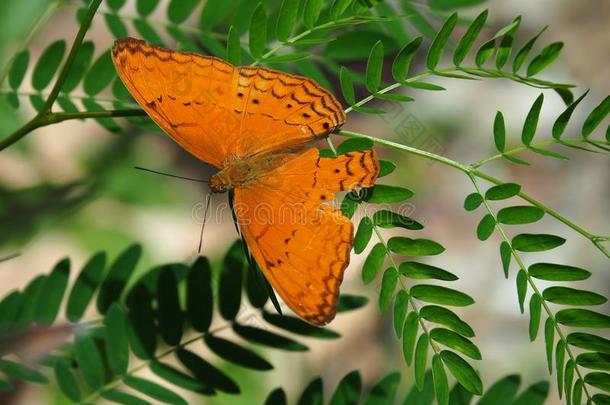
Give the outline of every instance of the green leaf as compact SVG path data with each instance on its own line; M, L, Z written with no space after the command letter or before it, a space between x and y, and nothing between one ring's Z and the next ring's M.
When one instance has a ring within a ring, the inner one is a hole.
M430 338L435 341L448 347L457 350L470 357L476 360L480 360L482 358L479 349L468 339L451 330L443 328L436 328L430 331Z
M372 149L374 145L372 141L368 139L362 138L349 138L340 144L336 149L337 155L341 155L347 153L355 151L361 151L368 150Z
M587 384L605 391L610 392L610 374L601 372L592 372L585 376L584 380Z
M531 341L535 340L538 333L540 323L541 313L541 306L542 302L538 294L533 294L530 299L529 307L530 309L529 335Z
M348 69L342 66L341 65L340 72L340 84L343 96L347 104L352 105L356 103L353 83L351 75Z
M450 36L454 29L458 18L457 13L454 13L448 17L434 39L429 49L426 61L427 69L434 70L440 61Z
M486 214L479 223L477 227L477 235L478 239L482 241L486 240L493 234L496 224L494 217L490 214Z
M555 355L556 357L556 362L557 384L558 390L560 399L563 391L563 374L564 370L565 350L566 349L564 341L561 338L557 343Z
M563 42L555 42L543 48L543 49L530 63L527 68L527 76L529 77L535 75L544 69L553 62L555 61L563 47Z
M117 11L125 4L126 0L108 0L107 3L109 8L115 11Z
M289 37L296 24L297 16L299 10L299 6L300 0L283 0L280 9L277 19L276 33L277 37L280 41L285 42Z
M428 321L443 325L465 337L474 337L475 333L469 325L458 317L454 312L446 308L434 305L428 305L421 308L419 312L421 318L428 320Z
M597 405L606 405L610 404L610 395L600 394L594 394L592 397L592 401Z
M481 194L475 192L470 194L465 198L464 203L464 209L467 211L472 211L476 209L481 205L483 201L483 196L482 198Z
M126 303L128 308L129 322L129 340L132 350L136 356L142 359L148 359L153 358L157 342L156 343L157 330L155 322L155 314L152 307L152 298L145 286L141 284L137 284L128 295Z
M455 378L466 390L476 395L481 395L483 391L482 381L471 365L458 355L448 350L444 350L440 354L444 363Z
M163 45L163 40L148 21L143 19L136 19L132 21L133 25L136 30L145 41L155 45L159 45L159 46Z
M380 168L380 172L378 176L380 178L388 175L395 171L396 167L396 165L392 162L384 160L379 160Z
M145 17L152 13L156 8L160 0L137 0L136 4L136 8L137 12L140 16Z
M188 405L187 401L172 391L154 382L130 375L124 378L124 383L129 387L161 402L176 405Z
M357 201L351 193L347 193L349 194L346 194L343 200L342 200L340 209L342 214L348 218L352 218L358 206L359 201Z
M607 96L599 105L595 107L591 113L589 114L584 123L582 129L582 136L586 138L592 133L595 129L610 112L610 96Z
M25 49L15 55L8 73L8 79L9 85L13 90L17 90L20 86L22 82L26 72L29 64L30 56L29 50Z
M516 195L520 192L521 188L520 184L512 183L506 183L494 186L488 189L484 197L488 200L501 200L510 198Z
M520 311L523 315L524 311L524 305L527 292L528 283L527 282L527 273L522 268L518 273L516 279L516 283L519 303Z
M397 102L411 102L415 100L414 98L402 95L403 94L385 93L376 93L378 94L374 94L374 97L381 100Z
M391 237L388 242L388 248L392 252L406 256L420 256L437 255L443 252L446 249L441 245L434 241L426 239L414 239L403 237Z
M507 27L503 34L496 56L496 66L498 70L502 70L503 67L506 63L510 55L515 35L517 31L521 21L521 16L519 16Z
M362 379L359 371L355 370L344 376L338 384L330 401L330 405L345 405L358 403L361 394L362 386Z
M523 126L522 135L521 139L522 139L523 144L530 146L531 142L535 135L536 130L542 105L544 100L544 95L545 94L541 93L534 102L532 106L529 111Z
M587 333L576 332L568 335L567 340L568 344L584 349L589 350L595 351L607 354L610 354L610 340L605 338Z
M352 2L354 0L335 0L332 5L330 10L330 14L332 19L335 20L345 13L348 8Z
M59 67L63 59L66 48L66 42L63 40L59 40L54 42L46 48L38 59L32 74L32 85L35 90L41 91L48 86Z
M529 267L528 271L531 276L538 279L550 281L578 281L588 279L591 274L589 271L576 267L551 263L535 263Z
M495 51L496 40L497 39L493 38L483 44L478 50L475 56L475 61L476 65L480 67L484 65L493 55Z
M498 151L504 152L505 148L505 124L503 114L499 111L497 111L494 121L493 129L494 139L495 144Z
M599 294L584 290L580 290L566 287L551 286L543 291L543 296L545 300L556 304L581 306L586 305L600 305L606 303L607 299L603 296Z
M69 399L74 402L80 402L81 398L80 388L76 379L67 361L57 361L54 366L54 372L55 378L60 389L65 396Z
M241 65L242 51L239 33L237 31L232 25L228 30L227 49L227 60L233 65L237 66ZM206 6L209 2L206 2Z
M526 224L535 222L541 219L544 215L544 211L538 207L530 206L514 206L502 208L497 214L497 218L499 223L511 225Z
M95 96L107 87L115 77L116 73L111 57L110 49L99 56L97 60L93 64L85 76L83 84L83 88L86 93L91 96Z
M269 362L254 352L244 348L228 340L208 334L205 334L204 339L207 346L216 354L220 357L228 361L242 366L246 368L257 370L270 370L274 368Z
M164 266L159 276L157 285L158 315L158 324L161 335L167 344L171 346L179 345L182 336L182 331L183 317L178 294L178 286L175 274L169 266Z
M431 405L433 402L435 397L434 388L433 378L431 368L425 372L424 379L421 392L419 391L417 386L412 386L404 400L404 404L410 404Z
M113 389L109 390L103 391L100 394L101 397L109 401L127 405L151 405L151 403L145 400L139 398L131 394Z
M277 388L271 392L266 399L264 404L267 405L287 405L287 399L286 394L283 389L279 388Z
M172 367L154 360L149 366L150 370L156 375L162 379L181 388L206 395L213 395L215 392L213 388L202 382L198 381L192 377Z
M574 376L574 369L575 371L574 361L571 359L569 359L566 365L564 373L564 391L567 404L571 404L571 400L572 384Z
M400 383L400 373L394 372L385 376L373 386L364 402L364 405L375 405L389 403L393 403L397 388Z
M423 226L411 218L392 211L386 210L378 210L373 216L372 220L375 225L382 228L393 228L398 227L411 230L418 230L423 229Z
M311 56L308 52L295 52L281 55L271 56L265 59L266 63L286 63L299 61L307 59Z
M454 52L453 59L454 64L458 66L462 63L471 49L485 24L488 16L488 10L484 10L474 19L460 40Z
M543 405L549 393L549 383L546 381L540 381L530 386L520 394L517 398L513 403L513 405Z
M370 54L371 49L380 39L384 45L383 48L386 56L398 50L400 46L395 39L382 32L375 30L357 30L346 32L341 34L334 39L330 38L323 52L323 56L331 59L336 62L353 61L366 59Z
M395 58L392 65L392 76L394 80L400 83L404 81L407 78L410 65L413 58L416 52L421 45L423 38L421 37L417 37L404 46L399 52Z
M429 346L429 340L426 333L422 333L419 338L416 345L415 352L414 366L415 382L417 388L420 392L423 388L426 369L427 358Z
M565 130L572 115L575 109L578 105L584 98L589 92L589 89L576 100L569 105L556 120L553 126L552 131L552 135L554 139L559 139Z
M491 405L505 403L512 403L518 391L521 381L521 377L518 375L508 375L495 382L491 387L487 388L477 405Z
M223 293L218 294L218 299L219 311L222 317L227 320L233 320L237 315L241 306L242 280L243 271L246 267L246 262L240 242L236 241L232 245L225 256L222 264L218 282L218 291Z
M4 359L0 359L0 369L3 373L16 379L24 381L35 384L44 384L48 383L48 379L44 375L38 371L28 366L17 363L16 362Z
M378 91L381 81L381 77L383 66L383 57L384 53L383 48L383 44L381 41L377 41L370 51L369 57L367 62L366 73L366 86L370 93L374 93Z
M126 285L134 271L141 255L142 251L141 246L135 244L130 246L119 255L112 264L100 288L97 298L97 309L101 314L105 314L111 304L119 299Z
M116 374L120 375L126 372L129 364L129 351L127 327L127 319L123 309L118 303L114 303L109 309L104 320L105 330L105 339L107 350L107 356L110 369Z
M74 342L74 352L75 358L78 364L84 380L92 389L97 389L103 386L105 381L104 361L92 336L84 335L76 338Z
M581 379L577 379L574 385L574 387L572 397L573 404L581 404L582 402L582 398L583 380Z
M280 349L290 351L306 351L309 349L304 345L291 339L266 330L253 327L234 324L233 329L239 336L248 341L277 349Z
M393 320L394 330L397 337L401 338L403 330L404 321L408 310L409 300L409 293L405 290L401 289L397 294L394 302L393 315Z
M199 0L171 0L169 4L167 12L168 18L171 22L175 24L179 24L183 22L192 14L194 10L199 4Z
M338 333L330 329L318 327L310 324L300 319L295 317L272 314L268 312L263 312L263 319L274 326L296 334L322 339L334 339L340 337Z
M199 256L190 268L187 279L186 308L189 321L195 330L200 332L204 332L208 330L212 320L213 310L213 296L210 264L207 258Z
M318 377L309 383L304 390L301 395L296 405L323 405L323 384L322 379Z
M341 294L337 307L337 311L338 313L342 312L346 312L358 309L363 307L367 304L369 300L367 297L354 295L345 294Z
M185 366L196 379L209 385L218 390L231 394L236 394L240 393L240 387L230 377L199 356L192 352L184 349L179 349L176 353L181 364Z
M405 82L401 84L417 89L427 90L432 91L442 91L447 90L443 87L435 84L424 82L418 82L412 81L414 82Z
M547 28L547 26L545 26L533 37L526 42L519 50L516 55L513 61L512 69L513 73L517 73L520 69L527 58L529 54L535 43L539 37Z
M443 365L440 354L434 354L432 361L432 370L433 374L434 386L436 397L439 405L448 405L449 395L449 388L446 374Z
M600 328L610 328L610 316L596 312L584 309L565 309L557 312L556 317L556 321L566 326L577 327Z
M402 338L403 342L402 349L404 358L407 365L411 365L413 358L418 331L419 323L418 316L416 312L413 311L409 313L403 326Z
M420 284L411 288L411 295L418 300L436 304L454 306L467 306L473 304L474 300L466 294L450 288L440 286Z
M15 321L20 326L27 326L35 320L36 312L35 312L38 300L47 277L46 275L39 275L30 281L24 290L21 300L21 307L18 315Z
M554 321L550 318L548 318L545 323L545 343L547 359L549 373L552 373L553 356L554 336L555 330L554 325Z
M508 242L504 241L500 243L500 255L503 269L505 277L508 278L510 267L510 263L512 254L512 250L510 245Z
M303 21L305 26L310 29L315 25L318 20L322 7L324 3L323 0L306 0L305 7L303 13Z
M367 284L371 282L375 279L385 260L386 250L385 246L381 243L377 243L372 249L366 259L363 266L362 273L362 279L365 284Z
M249 33L249 47L253 57L259 59L262 57L267 43L267 18L265 10L261 2L259 3L253 13L250 24Z
M524 252L539 252L553 249L564 244L565 243L565 239L555 235L543 234L519 234L513 238L512 243L514 249Z
M56 265L50 274L45 280L41 290L40 295L36 303L35 316L37 322L42 325L49 326L53 323L58 313L64 294L67 285L70 272L70 259L64 258Z
M231 12L235 10L235 3L231 1L206 1L200 15L199 24L204 31L211 31L227 18ZM256 5L253 1L251 4ZM239 29L238 32L242 32Z
M379 307L381 312L385 312L391 303L393 298L398 279L398 271L393 267L389 267L391 268L386 269L383 275L380 292L379 299Z
M16 320L22 305L23 295L20 291L13 291L6 295L0 302L0 335L2 335L12 328L14 323Z
M454 385L450 392L449 399L449 403L453 405L468 405L472 400L473 394L467 391L460 383Z
M576 363L580 366L590 369L603 370L610 371L610 354L598 353L580 353L576 359Z
M105 14L104 17L106 23L114 38L123 38L128 36L128 29L120 18L115 14Z
M423 263L413 262L404 262L399 265L399 270L400 274L413 279L434 279L448 281L454 281L458 279L454 274L440 268Z

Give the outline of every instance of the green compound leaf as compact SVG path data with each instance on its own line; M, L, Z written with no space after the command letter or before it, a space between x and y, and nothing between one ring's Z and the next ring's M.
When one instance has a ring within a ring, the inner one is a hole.
M38 299L36 303L35 318L40 325L49 326L53 323L58 313L68 282L70 271L70 260L64 257L54 268L44 282Z
M483 391L483 385L481 379L468 362L455 353L447 350L443 350L440 355L444 364L445 364L451 373L464 388L475 395L481 395Z
M453 59L454 64L458 66L462 63L470 51L486 22L488 15L488 10L484 10L474 19L460 40L454 52Z
M589 278L591 274L589 271L576 267L551 263L535 263L529 267L528 271L531 276L538 279L550 281L581 281Z
M397 294L394 302L393 315L393 320L394 330L397 337L401 338L403 330L403 326L406 315L408 310L409 300L409 295L407 291L401 289Z
M381 312L385 312L390 305L394 296L394 292L398 281L398 271L393 267L389 267L391 268L386 269L383 275L382 279L381 288L379 296L379 308Z
M259 3L253 13L250 24L249 33L249 45L251 54L254 58L259 59L262 57L267 44L267 16L263 5Z
M421 37L417 37L411 41L401 49L395 58L392 65L392 76L394 80L400 83L404 82L407 77L411 62L416 52L421 45L423 38Z
M556 317L557 322L566 326L577 327L600 328L610 328L610 316L596 312L584 309L565 309L557 312Z
M32 74L32 85L35 90L41 91L48 86L51 80L59 68L66 50L66 42L63 40L59 40L54 42L46 48L38 59Z
M527 76L533 76L540 72L556 60L563 47L563 42L556 42L547 46L542 50L540 54L535 57L530 63L527 68Z
M499 223L510 225L528 224L540 220L544 215L544 211L538 207L530 206L513 206L502 208L497 214L497 218Z
M412 197L415 194L410 190L402 187L398 187L380 184L376 184L374 187L367 189L367 193L364 199L367 202L375 204L390 203L396 203L404 201Z
M477 236L479 240L483 241L488 239L492 235L496 225L496 221L491 214L486 214L479 223L477 227Z
M413 262L404 262L399 265L399 271L401 275L414 279L434 279L448 281L454 281L459 278L452 273L437 267L423 263Z
M30 58L30 52L26 49L15 55L8 73L8 79L9 85L13 90L17 90L20 86L25 76L29 64Z
M540 35L549 27L545 26L534 36L529 40L520 48L515 57L513 61L512 69L514 73L517 73L523 65L535 43L540 36Z
M587 333L579 332L568 334L567 339L568 344L584 349L598 352L608 354L610 354L610 340L605 338Z
M582 136L586 138L592 133L595 129L610 112L610 96L607 96L598 106L594 108L585 121L582 128Z
M411 230L418 230L423 229L423 225L420 224L411 218L392 211L386 210L381 210L376 212L373 216L372 220L375 225L382 228L393 228L398 227Z
M432 361L432 371L434 384L434 388L437 400L439 405L448 405L449 397L449 387L448 383L447 376L444 369L440 354L434 354Z
M429 49L426 62L428 69L434 70L440 61L450 36L454 29L458 18L457 13L454 13L448 17L434 39Z
M553 286L554 287L549 287L543 291L543 298L547 301L557 304L564 305L586 306L593 305L600 305L606 303L607 299L601 295L593 292L565 287L561 287Z
M470 357L476 360L480 360L482 358L479 349L468 339L451 330L443 328L436 328L430 331L430 338L435 341L448 347L457 350Z
M277 37L280 41L285 41L289 38L291 33L295 27L299 9L300 0L283 0L280 9L279 14L277 18L276 33Z
M533 341L536 339L538 332L540 323L542 304L539 294L533 294L530 299L529 307L530 311L529 334L530 340Z
M413 358L418 331L419 323L417 314L413 311L409 313L403 326L402 338L403 342L402 349L405 362L407 365L411 365Z
M467 211L473 211L479 207L482 203L483 202L483 198L480 194L475 192L470 194L465 198L464 203L464 209Z
M445 248L437 242L427 239L414 239L403 237L391 237L388 242L388 249L395 253L406 256L420 256L437 255L443 252Z
M376 277L378 273L381 269L385 260L386 250L385 246L381 243L377 243L372 249L366 259L363 266L362 273L362 279L365 284L372 282Z
M220 357L228 361L250 369L266 371L274 368L267 360L250 350L242 347L228 340L208 334L205 334L204 339L207 346L216 354Z
M420 284L411 288L411 295L415 298L419 300L435 304L454 306L467 306L473 304L474 300L466 294L456 290L440 286Z
M499 110L495 117L493 127L494 140L496 147L499 152L504 152L505 148L505 141L506 137L505 132L506 132L505 127L505 123L503 115Z
M520 184L512 183L506 183L494 186L488 189L484 197L488 200L502 200L510 198L516 195L520 192L521 188Z
M514 249L524 252L538 252L550 250L562 245L565 243L565 239L555 235L543 234L519 234L513 238L512 243Z
M443 325L465 337L474 337L475 333L469 325L458 317L454 312L446 308L434 305L428 305L421 308L419 312L421 318L428 320L428 321Z
M370 93L374 93L378 91L381 82L381 78L383 66L383 57L384 55L383 44L381 41L377 41L371 50L368 58L366 70L366 86Z
M536 130L538 123L540 113L544 99L544 95L545 94L541 93L534 102L531 107L526 118L522 131L522 137L521 137L523 144L529 146L535 135Z

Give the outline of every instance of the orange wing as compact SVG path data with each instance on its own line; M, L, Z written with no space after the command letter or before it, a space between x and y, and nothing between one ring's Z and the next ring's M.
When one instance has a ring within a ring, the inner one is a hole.
M320 158L318 149L310 149L300 154L288 155L284 164L262 176L256 184L235 190L234 206L240 228L253 255L268 280L281 297L294 312L311 323L322 325L331 321L335 316L340 283L348 263L353 240L353 226L350 220L342 215L336 208L323 203L334 200L336 192L357 187L368 187L373 185L379 173L379 165L374 151L353 152L334 159Z
M221 168L226 160L269 152L277 149L300 145L317 138L325 136L345 122L345 115L341 106L334 96L309 79L263 68L242 67L238 68L221 59L188 52L177 52L149 45L139 40L129 38L116 41L112 51L112 57L119 76L134 98L159 126L185 149L200 159Z

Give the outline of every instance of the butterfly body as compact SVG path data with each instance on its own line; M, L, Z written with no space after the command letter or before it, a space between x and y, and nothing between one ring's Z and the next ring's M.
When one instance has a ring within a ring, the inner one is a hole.
M274 289L294 312L309 322L320 325L330 322L335 316L340 286L353 243L353 224L333 204L337 192L373 186L381 169L374 150L351 152L332 158L322 158L312 143L325 137L345 122L345 112L335 97L310 79L260 67L236 67L219 58L163 49L132 38L116 40L112 53L112 58L119 76L136 101L163 130L182 147L200 160L215 166L220 170L209 181L214 192L234 191L233 208L238 227L255 260Z

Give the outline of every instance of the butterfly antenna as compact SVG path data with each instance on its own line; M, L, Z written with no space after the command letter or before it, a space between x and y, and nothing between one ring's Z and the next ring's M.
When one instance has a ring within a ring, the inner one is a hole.
M162 172L142 167L136 166L134 166L134 168L140 170L153 173L175 178L202 183L209 184L209 180L204 180L193 178L181 176L176 175Z
M204 229L206 224L211 198L211 192L209 192L206 196L205 200L204 211L204 216L201 228L200 235L198 250L198 254L202 253L201 252L203 236Z

